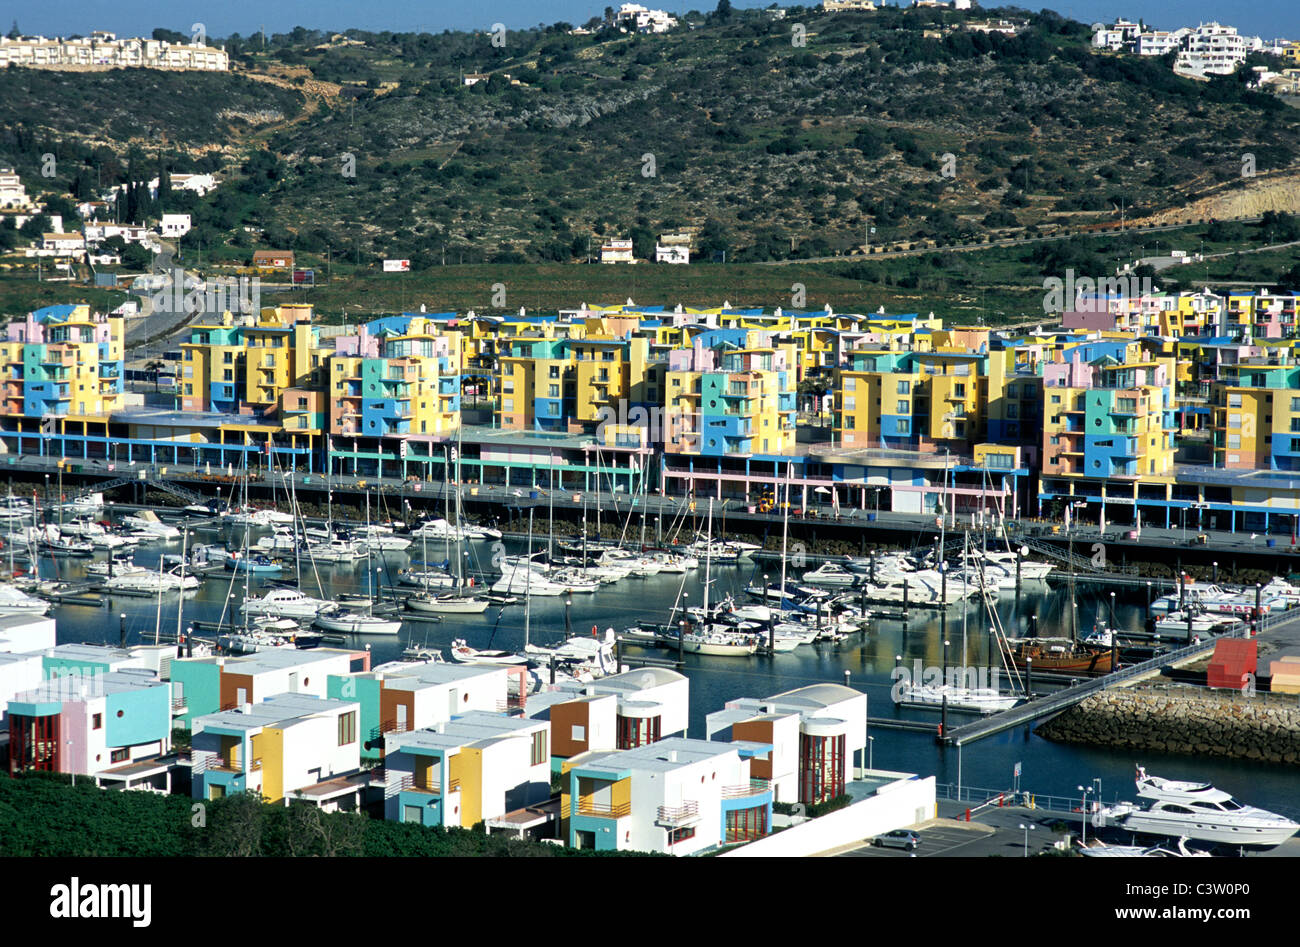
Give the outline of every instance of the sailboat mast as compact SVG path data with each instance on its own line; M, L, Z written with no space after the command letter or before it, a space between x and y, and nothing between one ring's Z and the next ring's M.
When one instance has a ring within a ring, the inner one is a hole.
M711 568L711 529L713 500L710 496L707 519L706 540L705 580L703 594L703 620L707 623L709 619L709 593Z
M185 567L187 559L188 525L188 517L183 522L182 534L183 538L180 571L180 586L178 598L176 638L179 642L182 626L182 615L183 611ZM112 553L110 549L109 554L111 559Z
M781 571L781 583L778 601L778 614L784 618L785 589L787 573L787 553L789 504L788 500L791 475L792 471L788 465L785 485L783 507L783 525Z
M528 546L526 564L525 589L525 639L524 646L526 651L530 641L531 596L530 592L532 568L532 548L534 509L530 507L529 520Z

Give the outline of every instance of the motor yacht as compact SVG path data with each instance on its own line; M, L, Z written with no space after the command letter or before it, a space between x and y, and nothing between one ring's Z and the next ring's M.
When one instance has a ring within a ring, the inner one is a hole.
M1149 775L1139 766L1136 777L1137 795L1150 803L1145 809L1133 803L1123 803L1099 810L1092 818L1095 826L1115 825L1133 832L1196 840L1235 846L1278 846L1300 830L1300 824L1282 815L1238 803L1228 794L1207 783L1170 780Z

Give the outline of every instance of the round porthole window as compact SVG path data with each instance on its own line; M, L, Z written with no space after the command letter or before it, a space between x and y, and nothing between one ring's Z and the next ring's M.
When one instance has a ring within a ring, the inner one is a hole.
M468 693L467 693L462 696L463 703L464 702L468 702L469 697Z
M118 710L116 714L117 717L120 718L124 716L124 711L122 710Z

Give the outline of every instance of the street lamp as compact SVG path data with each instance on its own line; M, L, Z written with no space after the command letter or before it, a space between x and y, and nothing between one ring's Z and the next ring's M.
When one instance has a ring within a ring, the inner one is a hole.
M1077 790L1083 793L1082 826L1082 841L1086 846L1086 833L1088 810L1087 803L1088 795L1094 792L1094 786L1085 787L1078 785Z
M1018 827L1024 831L1024 842L1023 857L1028 857L1028 833L1037 827L1031 824L1020 823Z

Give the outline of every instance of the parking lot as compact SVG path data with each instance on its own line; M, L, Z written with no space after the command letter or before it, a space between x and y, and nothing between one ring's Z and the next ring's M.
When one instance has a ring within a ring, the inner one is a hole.
M912 827L921 836L920 844L914 852L903 849L874 847L868 839L851 848L835 852L837 856L883 858L900 857L1023 857L1025 853L1025 834L1016 823L993 826L979 822L966 823L948 819L937 819ZM1031 855L1050 849L1058 837L1036 825L1029 833L1028 850Z

